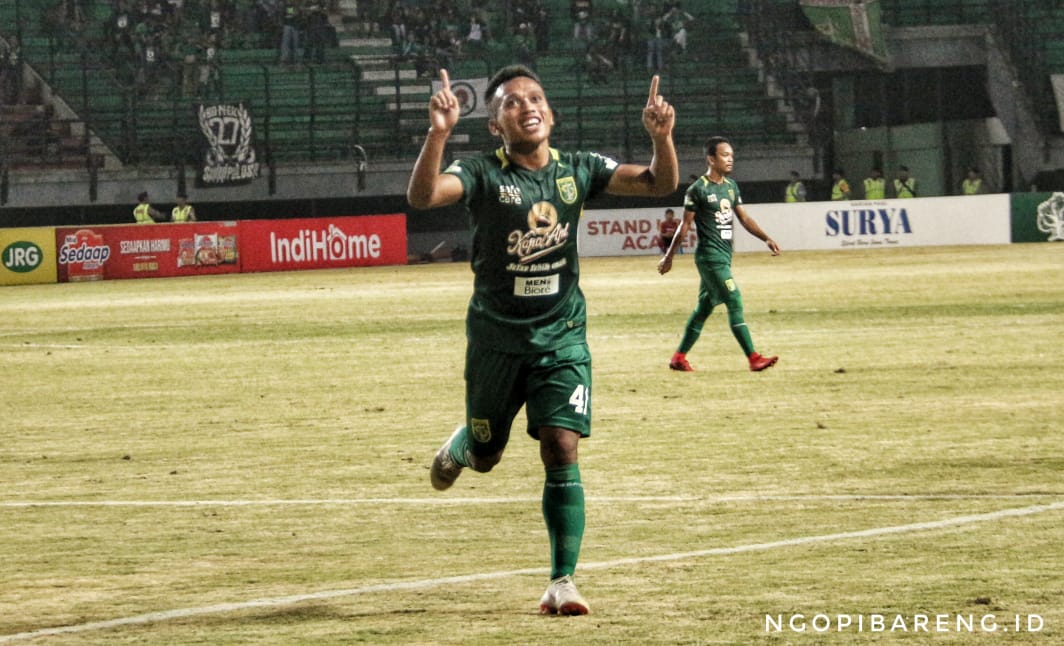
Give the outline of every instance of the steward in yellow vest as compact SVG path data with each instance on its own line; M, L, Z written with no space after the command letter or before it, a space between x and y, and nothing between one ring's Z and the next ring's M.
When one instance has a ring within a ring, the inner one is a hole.
M805 186L800 180L797 171L790 171L791 180L785 190L785 202L789 203L798 202L805 202L807 193Z
M833 186L832 184L831 200L835 201L846 200L850 200L851 189L847 181L843 178L841 169L837 169L832 173Z
M177 197L177 204L172 208L171 221L175 223L195 222L197 219L194 207L187 203L187 195L180 193Z
M974 167L970 167L967 172L967 176L962 183L962 195L977 195L986 193L986 189L978 169Z
M143 192L138 195L138 203L133 211L136 224L147 224L164 221L165 217L162 213L155 209L148 203L148 192Z
M883 177L881 168L873 168L871 176L864 179L864 197L868 200L881 200L886 198L886 181Z
M909 176L909 169L905 166L900 166L898 178L893 181L895 197L900 199L916 197L917 193L916 184L916 179Z

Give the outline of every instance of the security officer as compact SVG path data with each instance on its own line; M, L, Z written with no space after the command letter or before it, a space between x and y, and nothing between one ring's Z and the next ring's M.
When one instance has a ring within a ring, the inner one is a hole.
M899 169L898 177L893 181L895 197L900 199L913 198L917 196L916 181L915 177L910 177L908 166L901 165Z
M798 202L805 202L807 194L806 188L804 184L800 179L799 172L792 170L790 174L791 181L787 186L785 190L785 202L789 203Z
M133 212L136 224L149 224L164 221L165 217L162 213L155 209L148 203L148 192L143 192L138 195L138 203Z
M187 202L187 195L183 193L176 195L177 204L173 207L171 221L177 223L196 222L197 219L194 207Z
M847 200L851 200L851 189L846 179L844 178L842 169L835 169L832 174L832 183L831 200L836 201Z
M962 182L962 195L977 195L987 193L986 188L978 168L973 166L968 168L966 177Z
M878 167L874 167L871 172L871 176L863 179L864 189L864 196L866 200L881 200L886 198L886 181L883 176L882 170Z

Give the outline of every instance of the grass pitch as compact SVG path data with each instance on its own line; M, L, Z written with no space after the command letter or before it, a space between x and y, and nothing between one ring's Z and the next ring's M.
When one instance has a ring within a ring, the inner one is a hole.
M547 540L538 506L543 477L536 446L517 427L503 462L489 475L465 473L450 492L429 488L427 464L463 413L464 312L473 278L464 264L20 287L0 289L0 360L4 438L0 462L0 643L95 644L727 644L972 643L1047 644L1064 642L1064 454L1059 340L1064 332L1064 246L1042 245L737 255L735 269L757 349L782 359L766 373L750 373L720 309L689 357L698 372L681 375L665 367L696 297L697 275L687 255L664 278L655 272L656 257L583 260L594 362L593 435L580 446L589 520L576 580L593 607L587 618L542 618L535 613L547 576Z

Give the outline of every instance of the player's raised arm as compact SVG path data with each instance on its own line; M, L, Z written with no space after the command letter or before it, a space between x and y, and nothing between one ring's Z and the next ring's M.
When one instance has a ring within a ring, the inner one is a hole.
M622 164L615 173L607 189L611 193L627 195L654 196L668 195L675 191L679 180L679 166L672 137L675 120L675 110L658 92L660 77L654 74L651 81L648 99L642 115L642 122L651 139L653 147L653 156L649 166Z
M414 165L408 185L407 196L408 201L414 208L425 209L456 203L462 194L462 187L458 179L450 175L441 175L440 170L447 141L460 116L460 107L458 99L452 92L448 72L444 69L440 69L441 88L430 99L428 108L430 127L424 141L421 151Z

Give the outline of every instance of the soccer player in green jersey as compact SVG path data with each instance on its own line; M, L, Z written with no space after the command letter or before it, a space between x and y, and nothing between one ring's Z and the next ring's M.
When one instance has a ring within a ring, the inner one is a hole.
M654 75L641 119L654 147L650 165L620 163L595 153L558 151L549 145L554 116L538 77L525 66L507 66L498 71L490 81L485 94L489 131L501 140L501 147L491 153L459 160L440 172L446 142L461 113L445 69L440 72L442 88L429 99L430 127L408 184L407 197L412 207L424 209L462 203L469 213L473 238L471 264L474 275L473 293L467 310L466 403L465 420L437 452L430 469L431 484L440 491L450 487L465 467L485 473L501 460L516 414L525 406L528 432L538 443L546 475L541 505L551 545L551 581L540 601L540 613L582 616L590 607L572 582L585 525L584 494L577 462L578 440L590 434L591 392L590 356L586 340L586 307L579 285L577 227L585 201L603 192L633 196L665 196L678 186L678 164L672 137L675 115L672 107L657 94L659 79Z
M673 370L694 371L685 356L698 340L706 320L717 305L725 304L732 332L748 359L750 370L761 371L776 364L778 356L765 357L756 351L743 315L742 297L731 271L734 225L736 218L750 234L765 242L773 255L779 255L780 248L747 213L743 206L738 185L730 176L734 166L734 150L728 139L715 136L708 139L704 149L708 171L689 186L685 194L683 220L663 258L658 263L659 273L664 274L670 271L675 253L687 234L692 223L696 225L697 239L695 261L700 277L700 286L697 305L687 322L681 341L669 364Z

